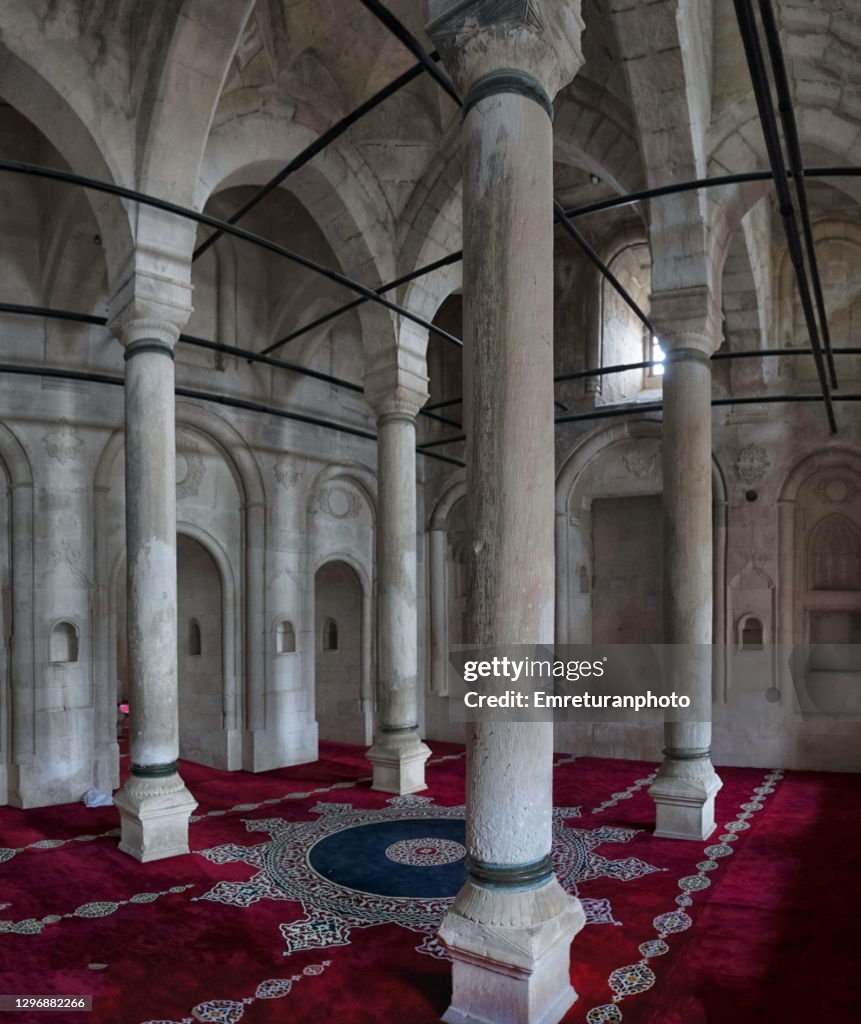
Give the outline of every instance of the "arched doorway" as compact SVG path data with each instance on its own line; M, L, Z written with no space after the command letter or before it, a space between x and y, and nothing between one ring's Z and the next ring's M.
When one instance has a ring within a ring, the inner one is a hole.
M223 718L224 669L223 662L223 602L221 574L213 557L198 540L183 534L177 535L179 720L180 756L191 761L216 767L227 767L226 746Z
M362 583L353 568L343 561L329 561L319 568L315 576L316 718L321 739L360 744L366 743L366 726L362 700L363 652L362 643L363 621L363 594Z

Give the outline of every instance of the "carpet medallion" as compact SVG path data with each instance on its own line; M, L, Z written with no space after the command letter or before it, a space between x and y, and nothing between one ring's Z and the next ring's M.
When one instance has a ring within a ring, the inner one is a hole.
M464 882L465 833L464 806L436 806L428 796L391 797L384 808L357 808L347 803L318 802L311 810L318 817L311 821L288 821L280 817L244 820L246 831L269 833L269 841L248 847L232 843L198 852L213 864L245 863L259 870L246 881L222 881L198 898L244 908L265 899L299 902L305 914L301 919L280 925L285 956L303 950L349 945L352 930L392 923L423 936L416 950L439 959L447 956L435 938L440 921ZM580 817L579 807L560 807L553 810L553 866L562 885L575 896L578 882L602 878L629 881L661 870L636 857L614 860L595 851L605 843L628 843L639 830L607 826L589 830L570 827L565 822ZM588 924L617 924L608 898L594 897L581 899Z

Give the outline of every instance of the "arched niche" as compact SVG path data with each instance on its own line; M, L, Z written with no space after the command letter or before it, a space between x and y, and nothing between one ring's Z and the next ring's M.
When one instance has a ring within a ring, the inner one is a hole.
M315 681L315 707L320 739L360 744L368 741L373 726L370 669L367 647L370 641L366 620L370 612L370 599L360 572L342 556L325 562L317 568L314 578L314 613L315 632L319 639L316 646Z
M663 568L653 551L660 550L663 533L657 509L663 489L661 459L661 423L651 419L632 419L597 431L582 440L563 464L556 481L556 643L561 644L593 643L593 616L596 603L595 540L596 514L624 518L624 502L629 501L632 509L638 506L644 522L652 523L646 540L654 553L646 554L651 569L657 572ZM726 552L727 500L725 480L717 463L713 459L713 630L715 641L713 684L715 693L725 699L725 646L728 642L726 610ZM646 603L660 601L660 586L649 586L648 573L643 573L636 600L647 611L654 635L650 641L640 631L637 642L661 642L656 611ZM630 518L625 523L625 534L633 532ZM607 536L612 535L612 522L605 523ZM629 610L633 620L637 608Z
M785 650L800 646L809 648L809 670L817 676L814 681L825 708L834 706L833 695L842 707L849 688L856 692L861 665L855 653L861 644L861 454L835 445L808 456L787 476L779 501L779 599L778 640ZM791 689L793 682L787 658L783 658L782 687Z
M235 744L247 742L250 769L254 770L250 733L265 727L266 650L250 638L264 636L265 558L265 498L261 474L255 457L235 428L211 410L191 402L177 401L177 530L201 542L216 561L223 581L223 610L222 662L224 667L223 714L228 737L229 769L240 768L244 753ZM115 746L115 709L125 687L125 552L123 431L117 430L111 436L101 454L94 478L94 517L96 582L94 619L97 677L105 680L103 698L111 713L103 728L109 729ZM186 639L180 624L180 648L185 649Z
M226 582L211 545L196 530L197 536L179 531L177 538L177 563L179 644L178 653L180 755L185 759L219 768L239 767L237 763L231 764L229 737L224 714L226 681L224 636L225 632L224 595Z
M765 691L777 688L778 652L774 645L774 636L776 613L776 590L774 581L761 565L755 553L751 553L740 571L728 581L728 616L732 634L728 647L727 689L735 693L754 693L760 695Z
M283 618L277 621L275 629L275 650L276 654L292 654L296 652L296 635L293 623L289 619Z
M77 626L71 621L62 620L55 623L50 630L49 643L49 659L52 664L62 664L77 663L79 656L79 634Z

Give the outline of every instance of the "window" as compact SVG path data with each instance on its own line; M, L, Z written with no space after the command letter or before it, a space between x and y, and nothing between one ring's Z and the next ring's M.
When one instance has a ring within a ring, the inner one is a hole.
M78 631L73 623L66 621L60 621L53 627L50 637L50 662L55 663L73 663L78 661Z
M330 618L325 620L322 633L322 651L334 651L338 650L338 630L337 625L334 619Z
M279 622L276 628L276 653L292 653L296 651L296 644L295 631L292 622L286 619Z
M197 619L192 618L189 622L188 633L188 654L191 656L200 656L202 652L201 627Z
M655 377L663 376L665 371L665 353L656 337L650 336L647 360L655 362L658 364L649 368L649 375Z

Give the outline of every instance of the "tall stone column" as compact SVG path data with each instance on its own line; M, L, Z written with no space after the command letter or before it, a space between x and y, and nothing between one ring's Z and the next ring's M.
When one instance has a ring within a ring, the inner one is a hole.
M431 0L432 21L428 30L464 99L464 197L465 403L467 442L467 488L473 539L468 642L477 646L554 643L554 528L552 98L581 65L579 3L542 0L516 5L487 0ZM570 941L585 923L581 905L561 888L551 869L552 723L475 723L469 734L467 777L467 880L438 933L453 959L453 1000L443 1019L451 1024L555 1024L576 1000L569 973Z
M424 767L431 750L420 740L418 718L417 516L416 495L416 440L415 417L427 397L426 385L415 389L398 384L379 393L379 377L365 388L378 415L377 607L378 648L377 715L374 743L366 754L373 767L373 789L402 795L426 789Z
M196 804L176 769L179 750L178 706L174 347L181 329L171 320L137 317L119 320L120 339L125 349L125 460L128 654L131 776L115 799L121 816L120 849L143 862L188 853L188 819Z
M666 355L663 392L664 626L669 687L709 708L707 721L666 723L663 765L649 791L656 804L656 836L703 840L714 830L714 798L721 785L710 760L712 688L713 590L713 541L711 356L719 342L719 314L706 288L691 288L680 291L660 293L652 297L651 316L661 332L660 340Z

